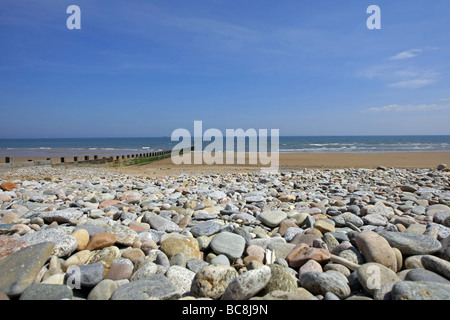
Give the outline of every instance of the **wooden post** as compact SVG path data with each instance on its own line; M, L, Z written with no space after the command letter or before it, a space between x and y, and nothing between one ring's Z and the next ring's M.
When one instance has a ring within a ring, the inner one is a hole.
M84 156L84 160L87 161L89 161L89 156Z
M78 162L78 157L74 157L74 162Z
M13 157L5 157L5 163L13 163Z
M61 157L61 163L64 163L65 162L65 158L63 157Z

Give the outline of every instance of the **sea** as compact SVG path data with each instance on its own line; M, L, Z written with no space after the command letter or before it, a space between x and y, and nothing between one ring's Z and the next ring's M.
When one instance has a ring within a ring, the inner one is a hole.
M142 153L165 150L172 150L180 141L171 141L171 137L150 137L148 138L58 138L36 139L0 139L0 157L28 157L32 158L39 157L69 157L91 155L113 156ZM407 152L450 152L450 135L406 135L404 136L285 136L279 137L279 153L384 153ZM270 153L271 148L269 136L267 149ZM212 142L204 141L203 148ZM226 148L226 140L224 139L223 144ZM248 138L245 144L248 148ZM237 147L237 139L234 146Z

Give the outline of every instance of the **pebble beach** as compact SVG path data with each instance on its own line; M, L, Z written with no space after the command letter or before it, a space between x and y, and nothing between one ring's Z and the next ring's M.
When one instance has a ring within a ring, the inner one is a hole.
M195 172L154 176L136 173L122 173L104 168L28 168L0 174L0 299L7 300L342 300L450 300L450 173L445 164L431 168L395 168L391 167L323 169L310 168L282 170L278 173L244 172L203 173Z

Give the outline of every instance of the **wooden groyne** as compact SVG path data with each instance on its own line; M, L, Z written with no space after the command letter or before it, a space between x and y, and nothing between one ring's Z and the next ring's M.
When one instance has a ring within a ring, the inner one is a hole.
M127 154L112 156L106 156L90 155L70 157L48 158L45 160L37 160L29 159L25 160L21 157L21 161L17 161L12 157L4 157L5 163L0 163L0 172L10 171L16 169L34 167L65 167L69 168L71 167L94 166L109 166L113 167L134 165L143 164L167 158L171 156L171 150L163 150L161 151L157 151L133 154Z

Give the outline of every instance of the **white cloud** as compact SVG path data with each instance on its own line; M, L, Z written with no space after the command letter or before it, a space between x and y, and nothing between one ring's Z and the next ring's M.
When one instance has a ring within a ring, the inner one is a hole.
M427 86L435 82L435 80L433 79L414 79L412 80L408 80L396 82L389 84L389 87L396 88L419 88Z
M389 58L391 60L400 60L407 59L415 57L421 53L422 53L423 50L421 49L412 49L405 51L401 52L396 55Z
M448 110L450 109L450 105L425 104L419 105L403 105L391 104L393 105L388 105L380 107L375 107L364 110L364 111L369 112L410 112L425 111Z

